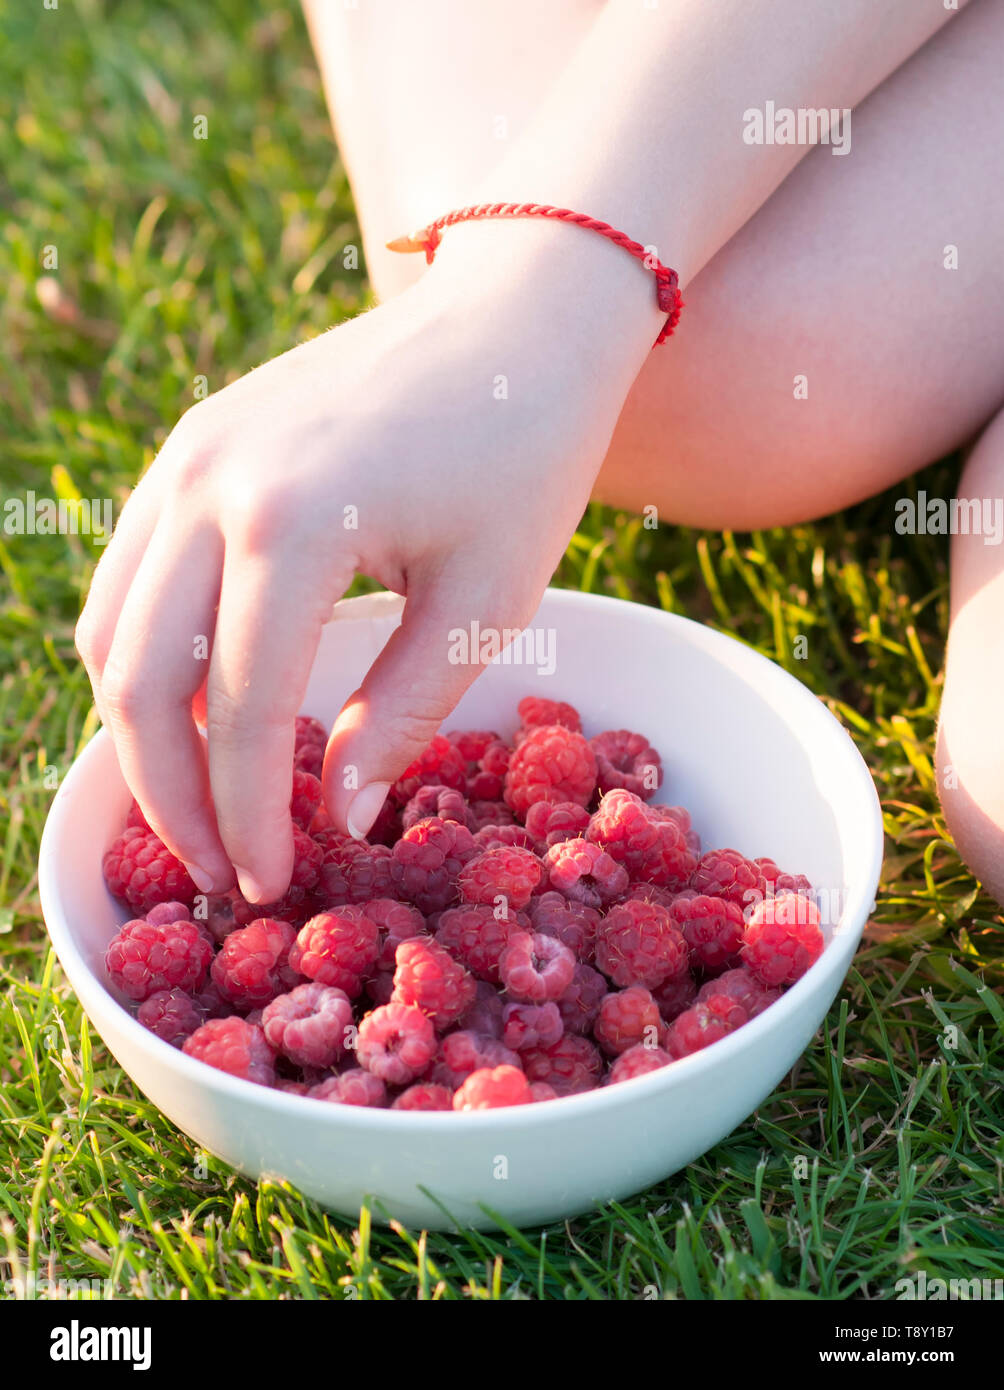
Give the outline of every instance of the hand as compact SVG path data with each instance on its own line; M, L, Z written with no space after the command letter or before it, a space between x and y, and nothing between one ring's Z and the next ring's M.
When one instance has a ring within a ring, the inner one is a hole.
M323 623L357 571L408 597L402 625L340 714L329 742L324 771L325 802L335 824L362 836L372 825L389 783L421 752L480 669L448 660L451 628L520 628L529 621L587 501L621 401L604 401L582 359L570 367L559 306L531 322L512 300L449 271L437 277L438 265L407 294L264 365L186 412L129 500L97 571L77 631L77 643L127 782L151 824L205 892L225 892L236 878L249 901L272 902L287 888L293 856L289 806L294 728ZM199 735L192 705L204 712L209 743ZM347 766L357 769L356 791L343 786Z

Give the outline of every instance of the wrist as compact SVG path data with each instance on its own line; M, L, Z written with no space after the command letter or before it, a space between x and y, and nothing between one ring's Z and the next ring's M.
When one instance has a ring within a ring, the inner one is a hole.
M562 364L571 378L587 381L590 389L615 402L618 411L665 323L667 314L659 307L657 279L649 266L598 232L569 222L542 218L499 218L460 223L445 228L434 259L415 288L425 300L450 312L464 312L503 335L522 334L534 351Z

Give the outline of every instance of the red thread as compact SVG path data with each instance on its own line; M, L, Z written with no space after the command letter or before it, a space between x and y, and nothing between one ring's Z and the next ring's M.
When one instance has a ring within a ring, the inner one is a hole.
M655 275L658 307L668 316L654 346L658 346L672 334L677 325L684 302L681 296L676 272L665 266L646 248L606 222L567 209L532 203L494 203L469 206L447 213L411 236L399 238L387 244L389 249L406 252L424 250L427 263L431 264L445 228L458 223L485 218L492 219L542 217L571 223L600 234L641 261Z

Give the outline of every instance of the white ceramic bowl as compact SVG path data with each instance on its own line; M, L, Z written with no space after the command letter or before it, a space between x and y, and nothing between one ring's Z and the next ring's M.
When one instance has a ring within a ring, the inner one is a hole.
M546 1103L478 1113L405 1113L333 1105L260 1088L194 1061L144 1029L106 988L102 963L106 945L127 915L108 895L101 876L101 855L124 824L129 800L108 734L101 732L75 762L54 800L40 850L40 890L45 919L62 967L104 1042L143 1092L198 1144L248 1175L279 1175L335 1211L354 1217L366 1196L378 1199L374 1215L432 1229L494 1225L485 1207L524 1227L577 1214L599 1201L625 1197L677 1171L724 1137L751 1113L795 1063L822 1021L845 975L873 901L882 855L882 827L876 793L864 763L843 728L799 682L749 648L690 621L621 601L554 589L546 594L532 626L555 633L556 670L550 677L517 663L490 665L450 719L449 726L515 728L515 703L530 690L577 705L587 734L624 726L646 733L663 756L667 778L658 799L688 806L705 846L731 846L806 874L823 891L833 917L822 956L803 978L759 1018L706 1050L630 1082ZM338 606L323 638L303 709L330 723L399 620L400 600L379 594Z

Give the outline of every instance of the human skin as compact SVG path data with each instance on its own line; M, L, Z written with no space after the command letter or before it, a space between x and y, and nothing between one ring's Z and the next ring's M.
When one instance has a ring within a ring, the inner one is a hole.
M293 859L288 807L293 728L323 620L357 570L407 595L404 624L335 723L325 762L325 799L334 823L364 833L389 783L424 746L480 669L447 662L447 632L470 621L510 629L528 620L594 485L661 322L649 272L603 240L561 226L499 223L451 229L433 268L405 294L260 368L187 413L131 499L98 570L78 631L78 643L126 778L152 825L208 892L238 882L250 901L269 902L284 891ZM751 152L735 136L736 91L803 93L811 106L855 107L950 17L941 6L889 0L876 34L869 0L829 4L679 1L650 12L619 1L603 9L507 156L464 201L518 195L584 209L659 247L687 284L730 241L790 174L806 148L779 145ZM208 672L192 650L199 633L213 640ZM204 698L209 760L192 715ZM491 393L500 372L512 383L503 405ZM358 531L343 527L344 506L358 507Z

